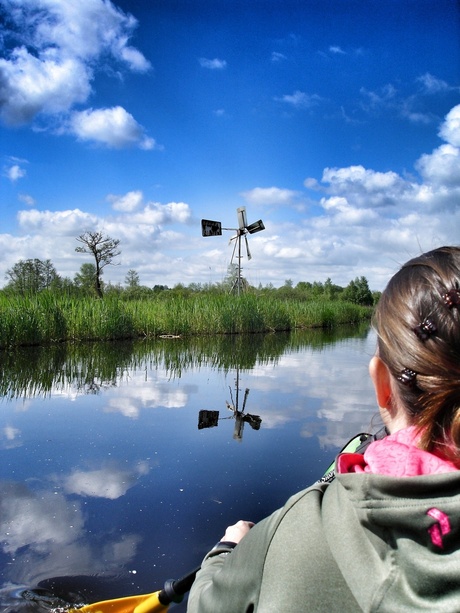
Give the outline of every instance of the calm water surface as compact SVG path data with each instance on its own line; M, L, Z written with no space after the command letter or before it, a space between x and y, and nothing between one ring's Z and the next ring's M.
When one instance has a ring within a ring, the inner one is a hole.
M0 611L50 611L50 605L23 600L21 590L40 586L70 601L93 601L158 590L166 579L179 577L198 565L206 552L219 539L227 525L241 518L257 521L279 507L292 494L320 477L339 448L356 432L370 429L377 410L366 367L375 347L375 336L366 329L334 333L315 332L215 339L162 339L149 343L73 346L0 353ZM186 610L184 603L173 610Z

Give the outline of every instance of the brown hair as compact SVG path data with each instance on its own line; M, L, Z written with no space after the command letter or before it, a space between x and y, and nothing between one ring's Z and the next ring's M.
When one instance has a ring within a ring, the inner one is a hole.
M410 260L391 279L379 300L374 317L374 323L378 336L378 349L380 358L384 361L393 376L398 396L412 423L421 429L422 434L420 448L430 451L436 446L443 445L443 452L454 459L460 460L460 247L442 247Z

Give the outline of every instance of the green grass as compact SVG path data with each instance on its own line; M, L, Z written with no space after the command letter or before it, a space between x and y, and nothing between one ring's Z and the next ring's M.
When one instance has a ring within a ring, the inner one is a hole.
M188 336L195 335L256 333L271 331L285 331L302 328L330 328L347 323L357 323L370 318L371 309L344 302L327 300L314 302L283 300L278 298L248 294L240 296L201 294L186 297L177 295L163 296L158 299L125 301L113 298L103 299L61 297L55 294L42 293L35 296L25 297L7 297L0 295L0 347L40 345L69 341L106 340L143 338L152 338L164 335Z

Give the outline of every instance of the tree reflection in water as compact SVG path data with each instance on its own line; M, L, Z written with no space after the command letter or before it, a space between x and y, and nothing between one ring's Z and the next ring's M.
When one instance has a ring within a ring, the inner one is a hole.
M375 344L366 327L332 331L314 330L243 337L238 335L166 339L120 343L71 344L0 352L0 394L3 400L0 421L0 606L4 612L41 610L35 602L17 598L21 590L39 586L57 596L94 601L157 590L170 577L179 577L196 566L227 525L242 517L258 521L320 475L339 446L356 431L367 428L375 411L366 365Z

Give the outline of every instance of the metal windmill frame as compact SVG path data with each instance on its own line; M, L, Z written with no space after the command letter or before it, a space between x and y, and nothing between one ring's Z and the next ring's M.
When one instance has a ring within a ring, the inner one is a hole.
M232 264L237 249L237 277L232 286L231 291L237 290L238 296L242 288L242 270L241 261L242 257L241 248L241 241L244 236L248 261L252 258L249 248L247 234L253 234L266 229L261 219L248 225L245 206L237 208L238 228L222 228L221 222L201 219L202 232L202 236L206 237L222 235L222 230L231 231L236 232L235 236L231 237L230 242L235 241L231 261Z

